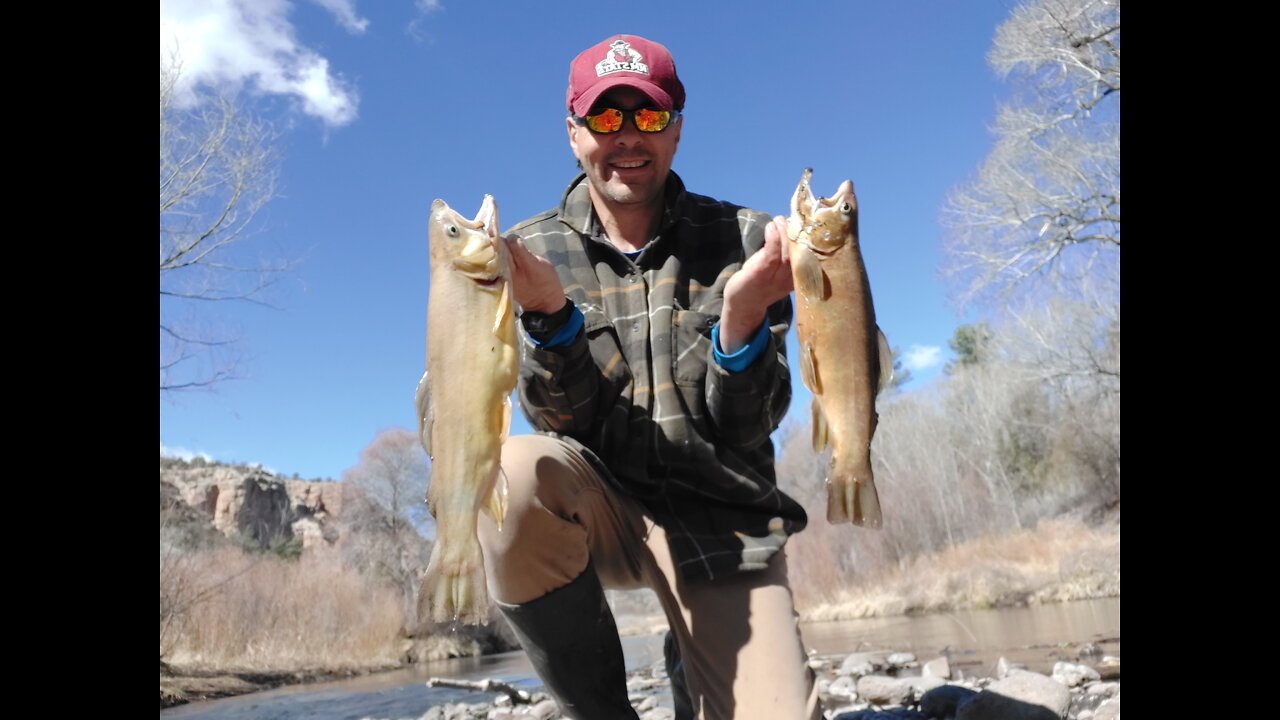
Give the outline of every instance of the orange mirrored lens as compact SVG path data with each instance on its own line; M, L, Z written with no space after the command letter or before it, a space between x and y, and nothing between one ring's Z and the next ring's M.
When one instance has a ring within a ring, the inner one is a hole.
M623 121L623 113L618 109L605 109L595 115L590 115L586 116L587 125L592 131L602 133L611 133L619 131L622 127Z
M657 132L663 130L669 122L670 116L670 112L651 109L639 109L634 111L633 118L637 128L642 132Z
M639 131L648 133L661 132L669 123L673 114L669 111L644 108L628 111L624 111L612 108L606 108L593 115L588 115L583 119L590 130L599 133L613 133L621 130L627 114L631 115L636 126Z

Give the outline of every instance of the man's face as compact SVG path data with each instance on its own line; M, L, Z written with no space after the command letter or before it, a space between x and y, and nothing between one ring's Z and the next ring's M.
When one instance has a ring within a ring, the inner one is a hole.
M586 174L593 192L593 199L610 204L640 204L660 202L664 186L680 138L681 118L676 118L660 133L642 133L636 129L632 118L628 115L620 131L608 134L598 134L574 123L571 117L567 122L570 145ZM612 107L626 111L653 105L648 97L634 88L618 87L603 95L588 114L593 114L601 108Z

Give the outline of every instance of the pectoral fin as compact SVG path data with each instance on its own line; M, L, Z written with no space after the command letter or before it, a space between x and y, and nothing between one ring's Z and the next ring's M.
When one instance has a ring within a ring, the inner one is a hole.
M793 278L795 282L797 291L804 299L812 302L824 300L825 296L825 280L820 261L815 253L808 248L802 246L793 254L792 259Z
M829 428L820 401L818 397L813 397L811 406L812 414L812 442L814 450L818 452L822 452L830 445Z
M800 353L800 358L801 378L804 385L811 393L817 394L821 394L821 385L819 379L816 359L813 352L812 345L806 342L801 344Z
M509 484L505 473L499 467L498 477L484 507L484 511L495 521L499 531L502 530L508 506Z
M501 422L499 430L500 444L505 444L509 436L509 431L512 414L512 404L509 396L504 398L502 405Z
M886 337L882 330L877 325L878 356L879 354L879 379L877 389L877 393L890 385L894 376L892 352Z
M418 384L415 394L415 401L419 423L419 433L420 443L429 456L431 455L431 435L434 418L433 408L431 402L431 392L428 372L424 373Z
M503 281L502 288L494 323L492 329L493 334L501 338L501 329L508 318L513 312L512 301L510 293L511 282L507 281Z

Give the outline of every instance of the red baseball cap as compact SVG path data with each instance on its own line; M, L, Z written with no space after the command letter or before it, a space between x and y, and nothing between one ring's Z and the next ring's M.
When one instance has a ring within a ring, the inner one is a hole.
M625 86L636 88L650 98L659 110L682 110L685 102L685 90L677 75L674 61L668 50L662 45L634 35L615 35L580 53L571 64L567 96L567 107L574 115L584 116L600 96L611 88Z

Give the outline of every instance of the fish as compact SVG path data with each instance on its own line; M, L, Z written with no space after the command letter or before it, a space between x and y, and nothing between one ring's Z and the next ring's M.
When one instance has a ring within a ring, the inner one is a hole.
M886 338L877 325L870 286L860 248L858 230L858 206L852 182L846 179L831 198L814 198L810 185L813 169L806 169L793 195L787 226L790 262L796 295L797 336L802 383L812 394L812 443L817 452L832 448L826 481L828 522L835 524L848 522L874 528L882 525L882 514L871 463L870 446L878 421L874 398L892 379L892 355Z
M428 307L426 369L415 391L420 441L432 460L432 476L425 502L437 524L437 536L418 596L418 617L435 622L484 623L489 605L482 552L477 535L478 512L487 512L501 528L507 510L507 483L500 466L501 447L508 435L511 417L510 396L517 382L519 353L515 326L509 249L498 233L497 206L492 196L486 195L476 219L467 220L438 198L432 204L429 218L430 278Z

